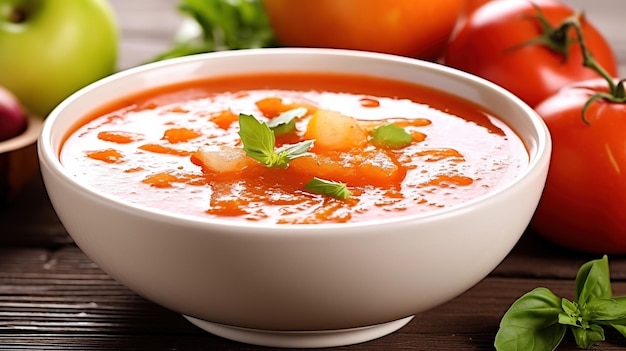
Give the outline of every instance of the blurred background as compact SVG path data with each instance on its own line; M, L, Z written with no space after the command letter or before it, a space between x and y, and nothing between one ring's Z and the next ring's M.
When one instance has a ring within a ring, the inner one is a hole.
M177 10L178 0L109 0L114 8L117 17L122 25L120 29L124 38L121 44L121 50L119 60L119 68L124 69L143 63L138 59L149 53L156 55L168 49L169 45L162 38L167 37L174 37L185 17ZM623 30L623 16L626 11L626 0L562 0L575 9L582 9L592 22L612 44L620 61L621 74L626 74L626 52L618 52L618 48L626 48L626 37ZM146 24L154 22L154 16L159 16L157 22L161 24L157 29ZM147 61L152 57L146 57Z
M153 56L146 56L146 52L156 55L171 47L161 39L169 35L173 39L182 22L184 17L177 9L180 0L110 0L121 25L120 29L124 36L121 45L121 50L119 60L120 69L128 68L143 63L137 58L145 56L147 61ZM626 12L626 0L562 0L575 9L582 9L586 14L613 45L616 50L616 54L620 58L622 75L626 74L626 52L618 50L626 47L626 36L621 26L623 22L623 17ZM157 23L161 24L157 29L147 24L155 22L155 16L159 16ZM602 18L602 21L594 20L594 18Z

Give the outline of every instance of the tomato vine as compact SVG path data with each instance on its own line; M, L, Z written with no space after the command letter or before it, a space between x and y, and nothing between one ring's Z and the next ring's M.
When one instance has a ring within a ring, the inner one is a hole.
M563 25L566 29L570 27L574 29L578 38L578 42L580 46L583 59L583 66L587 67L593 70L608 82L608 92L596 92L591 97L583 106L582 111L582 118L585 124L590 124L586 117L586 112L591 104L599 99L603 99L613 103L626 103L626 94L624 86L624 79L620 79L616 83L615 80L602 66L593 56L589 49L588 49L584 39L584 34L581 28L580 20L578 16L572 16L564 21Z

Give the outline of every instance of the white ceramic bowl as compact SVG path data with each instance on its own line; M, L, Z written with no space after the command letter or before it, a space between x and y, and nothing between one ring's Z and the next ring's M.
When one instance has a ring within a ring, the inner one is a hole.
M539 200L548 170L551 144L547 129L532 109L504 90L479 78L433 63L381 54L327 49L290 49L245 50L198 55L151 64L121 72L86 87L63 102L47 117L38 144L41 169L50 198L62 222L79 247L103 270L142 296L183 315L205 330L224 337L253 344L281 347L327 347L362 342L391 333L404 325L416 314L451 300L480 281L494 269L515 245L527 226ZM510 184L468 203L427 213L390 220L360 223L313 225L262 225L216 222L120 203L105 193L92 189L70 175L59 161L58 154L64 137L79 118L104 102L153 87L207 76L276 70L329 71L375 75L417 83L457 94L484 106L503 118L520 136L528 146L530 165Z

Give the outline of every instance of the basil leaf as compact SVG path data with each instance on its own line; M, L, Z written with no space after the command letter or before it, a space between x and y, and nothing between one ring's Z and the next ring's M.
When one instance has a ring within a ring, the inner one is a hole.
M571 327L576 342L579 347L584 348L590 348L594 343L606 340L603 328L599 325L593 324L588 327L590 328Z
M564 336L567 328L563 325L558 324L559 314L563 312L562 307L562 299L548 289L539 287L527 293L514 302L502 318L499 329L496 335L494 345L498 351L512 350L537 351L550 351L556 348Z
M400 148L410 144L412 140L412 136L402 128L392 123L388 123L390 124L385 124L374 129L371 132L374 142L378 143L394 148Z
M281 124L274 127L270 127L276 136L278 136L290 133L296 130L296 125L295 120L293 120L285 124Z
M274 148L275 146L275 138L274 134L266 124L259 121L252 115L240 114L239 117L239 134L242 141L244 150L248 156L267 166L271 166L276 160Z
M275 147L275 136L273 132L266 123L260 122L253 115L239 114L239 124L240 128L239 132L243 145L244 150L248 156L269 167L278 167L285 168L292 159L304 155L313 146L314 140L308 140L283 148L282 151L276 152Z
M336 182L322 179L316 177L312 179L312 180L305 184L305 189L317 194L326 195L340 199L346 199L350 197L351 193L347 188L346 184L340 182Z
M579 270L576 277L576 282L575 299L581 306L587 303L593 298L610 298L612 295L608 259L605 254L603 258L590 261L582 265Z
M558 323L562 325L567 325L571 326L580 327L580 319L570 314L559 314L558 319Z
M584 317L590 321L605 321L622 320L626 319L626 297L617 297L619 298L603 299L593 299L589 301L585 307L587 312Z
M286 146L280 149L278 152L280 158L285 160L288 162L298 157L305 155L313 146L315 140L306 140L295 144Z
M512 350L554 350L561 341L568 327L572 330L577 345L582 348L589 348L598 342L605 340L603 325L609 325L626 338L626 296L612 298L608 259L606 255L600 259L589 261L581 266L576 277L575 301L559 298L546 288L538 288L526 294L516 301L503 316L494 344L499 351Z
M579 311L578 305L575 303L568 300L562 297L562 301L561 306L563 310L563 312L569 315L577 314Z
M580 309L578 304L570 301L564 298L562 300L561 306L563 310L563 313L560 313L558 317L558 321L560 324L580 327L582 322Z
M295 123L296 119L303 117L307 113L307 109L303 107L293 109L282 113L276 117L272 119L267 122L268 127L274 131L275 135L280 135L288 133L295 130Z

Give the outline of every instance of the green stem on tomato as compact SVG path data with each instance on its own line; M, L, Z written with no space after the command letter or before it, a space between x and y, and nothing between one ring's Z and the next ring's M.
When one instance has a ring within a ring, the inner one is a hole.
M592 103L600 99L615 103L626 103L626 93L624 87L624 80L620 80L616 83L614 79L595 59L592 54L588 49L585 42L579 16L572 16L564 21L563 25L574 28L578 38L578 42L580 47L583 60L583 66L590 68L600 75L608 84L608 92L597 92L583 105L582 112L582 118L584 123L589 125L590 124L586 117L587 110Z
M568 36L569 28L572 24L565 21L557 26L553 26L546 18L539 6L531 2L531 4L535 9L535 15L527 16L538 21L541 28L541 35L513 47L510 49L515 49L529 45L541 45L563 57L564 60L567 60L570 46L572 44L573 40ZM582 16L582 13L578 13L574 16Z
M617 88L612 76L596 61L592 54L587 47L584 38L580 21L577 17L573 16L566 21L576 32L583 59L583 66L593 69L595 71L602 77L606 80L609 85L609 90L612 94L616 92Z

